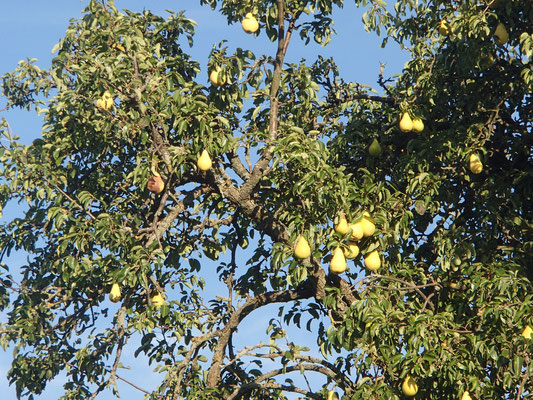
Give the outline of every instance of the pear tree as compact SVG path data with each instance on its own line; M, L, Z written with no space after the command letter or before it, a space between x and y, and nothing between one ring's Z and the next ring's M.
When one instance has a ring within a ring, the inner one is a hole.
M273 54L261 54L239 47L238 35L213 45L207 66L188 55L197 27L184 10L161 15L117 9L112 0L89 0L82 16L73 20L55 49L51 68L42 70L32 58L2 76L2 95L8 107L33 110L44 120L38 139L24 145L3 118L0 125L0 208L20 204L21 216L4 215L0 227L0 309L0 345L14 349L8 377L20 398L32 398L61 374L67 374L62 400L97 398L107 392L117 395L129 372L123 369L125 351L144 356L161 379L157 388L138 388L146 399L349 399L524 399L531 395L533 378L533 167L532 163L533 79L533 3L529 0L418 1L320 0L199 0L202 5L224 15L229 25L245 23L252 38L275 42ZM362 7L364 29L401 46L410 57L399 75L388 76L386 69L376 72L375 88L343 79L334 59L308 53L308 61L295 62L290 56L294 40L327 46L335 32L333 22L342 7ZM277 311L260 328L265 338L246 336L245 327L273 308ZM27 262L16 272L8 257L15 252L27 254ZM312 338L313 348L300 344L303 336ZM206 288L215 283L218 296Z

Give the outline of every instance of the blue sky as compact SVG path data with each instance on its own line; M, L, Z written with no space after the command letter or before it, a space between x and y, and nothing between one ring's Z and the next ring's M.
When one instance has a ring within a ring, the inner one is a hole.
M0 75L15 69L18 61L29 57L38 59L38 65L42 68L49 68L52 57L51 50L63 35L71 19L79 17L88 1L66 0L52 0L48 1L26 0L19 2L0 0ZM363 10L357 10L349 1L345 8L337 11L334 16L337 35L327 47L323 48L313 44L305 48L296 34L289 50L286 62L297 62L303 57L312 62L318 55L334 58L339 66L341 75L346 81L354 81L375 86L381 61L386 63L385 77L399 73L408 57L391 42L386 49L379 49L381 39L370 33L365 32L361 20ZM256 37L244 33L239 24L229 26L221 16L206 6L200 7L200 0L160 0L156 1L116 0L117 7L138 11L146 8L157 14L166 15L164 9L186 10L186 16L198 22L194 47L188 50L195 60L199 61L207 79L206 67L208 55L213 45L223 39L228 40L229 50L239 47L250 49L257 54L273 54L274 46L263 33ZM7 118L13 132L19 136L24 143L29 143L40 135L40 119L35 114L17 110L0 111L0 117ZM160 379L151 372L154 367L144 366L142 361L134 361L130 353L127 359L134 368L118 374L149 390L154 388ZM9 387L5 376L10 365L11 351L4 352L0 351L0 391L3 400L16 400L14 387ZM253 338L263 330L272 314L277 314L277 306L271 312L254 317L254 323L246 326L246 337ZM119 381L118 386L122 398L141 399L142 394ZM60 394L62 380L51 384L41 399L56 399ZM18 254L9 260L13 268L25 261L24 254ZM4 218L8 218L19 212L15 205L4 210ZM115 398L108 392L100 395L97 399L110 400ZM0 97L0 109L5 108L5 100ZM5 320L5 316L0 313L0 322Z

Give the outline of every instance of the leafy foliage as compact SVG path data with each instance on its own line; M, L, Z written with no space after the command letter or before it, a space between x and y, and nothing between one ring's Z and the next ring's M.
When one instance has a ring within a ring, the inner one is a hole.
M278 43L276 54L259 56L240 47L230 55L224 41L213 46L207 72L216 71L222 85L204 85L205 75L183 48L193 44L195 23L178 12L163 18L149 13L119 12L111 1L90 1L82 18L71 22L49 70L40 70L32 59L21 61L15 72L3 75L2 89L9 107L34 108L44 119L41 138L23 146L2 120L0 202L24 204L23 216L4 220L0 236L3 259L15 250L29 254L18 281L2 263L0 305L8 320L0 329L2 346L16 345L9 377L20 397L42 392L48 382L64 370L69 376L63 399L84 399L116 386L122 353L131 337L141 338L135 355L144 354L162 375L161 385L147 397L154 399L285 399L289 392L320 400L336 387L346 399L402 398L401 383L408 374L416 380L421 398L457 399L467 390L473 398L525 398L531 395L532 369L531 338L521 332L532 325L532 178L533 6L530 1L397 1L392 10L381 1L355 1L355 6L368 8L363 19L365 27L401 44L412 55L401 75L387 79L380 70L377 89L341 79L334 60L318 56L312 64L284 62L293 33L326 46L333 33L333 12L343 1L202 1L235 23L251 12L259 18L262 35ZM378 229L358 242L361 253L340 277L326 270L334 248L347 246L352 233L336 233L334 223L343 214L352 224L362 220L365 211ZM242 347L232 339L244 319L280 302L279 314L264 328L270 342ZM424 119L422 132L402 132L397 125L402 113ZM295 243L303 235L311 245L312 256L302 261L292 256ZM218 277L228 294L210 299L205 295L205 283ZM320 354L298 344L298 329L313 332ZM364 256L377 249L382 265L376 274L364 269ZM160 194L148 191L146 182L158 173L166 185ZM214 163L207 172L196 168L197 157L206 149ZM114 307L106 298L114 282L121 286L120 304ZM492 37L499 22L505 24L510 40L501 44ZM470 172L467 160L475 152L484 164L481 173ZM323 378L302 386L290 376L318 374ZM372 157L367 148L376 139L384 152ZM217 262L216 275L199 260L204 257ZM99 101L107 92L113 102ZM450 29L437 29L444 20Z

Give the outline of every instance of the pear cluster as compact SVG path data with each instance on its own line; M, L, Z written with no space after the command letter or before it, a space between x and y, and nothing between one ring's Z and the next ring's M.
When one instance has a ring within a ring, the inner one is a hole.
M331 260L329 269L331 273L338 274L345 272L347 268L346 259L352 259L358 256L360 252L358 242L364 237L369 237L373 235L375 231L375 223L368 213L364 211L362 218L358 221L350 224L343 213L334 228L337 233L344 236L350 234L346 247L342 249L338 246L335 250ZM381 263L380 257L378 252L376 250L367 253L364 259L365 265L368 269L375 271L380 267Z
M112 108L114 101L113 103L113 98L109 91L105 91L102 97L97 100L96 101L96 106L102 109L106 110L110 110Z
M412 119L408 112L404 112L399 122L399 127L402 132L410 132L412 131L418 133L422 132L424 129L424 123L420 117L415 117Z
M114 303L116 303L120 301L122 296L121 293L120 285L117 283L113 283L113 284L109 293L109 300ZM152 305L158 308L165 304L165 300L163 296L159 293L158 293L152 297L151 300Z

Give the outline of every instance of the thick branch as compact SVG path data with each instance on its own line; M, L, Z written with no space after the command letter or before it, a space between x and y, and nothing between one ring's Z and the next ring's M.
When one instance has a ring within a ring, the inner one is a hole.
M213 356L213 361L208 375L207 382L207 387L216 387L220 380L220 373L224 355L224 351L233 332L245 317L255 310L265 305L282 302L283 303L296 300L310 298L315 294L311 287L304 286L295 290L268 292L249 299L231 315L230 319L222 330Z

